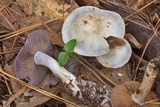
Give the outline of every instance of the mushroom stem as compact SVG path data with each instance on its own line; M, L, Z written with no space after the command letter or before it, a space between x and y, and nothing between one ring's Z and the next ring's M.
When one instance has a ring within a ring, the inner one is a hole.
M78 84L76 80L76 77L71 73L64 68L62 67L60 67L59 63L54 59L46 54L42 52L38 51L35 55L34 57L34 61L36 65L42 65L47 67L52 71L54 75L62 81L62 83L66 85L68 89L69 88L72 92L72 94L75 96L76 95L78 91L80 91L79 87L76 85Z
M140 85L139 89L135 92L132 94L132 99L137 103L141 105L144 105L145 103L146 96L147 96L151 89L155 79L160 69L160 57L159 57L152 59L149 63L146 69L146 71L143 78L142 83Z

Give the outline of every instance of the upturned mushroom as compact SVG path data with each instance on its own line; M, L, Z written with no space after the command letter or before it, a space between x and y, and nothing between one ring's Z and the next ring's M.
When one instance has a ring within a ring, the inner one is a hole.
M76 77L71 73L64 68L60 66L56 60L51 57L53 54L53 50L51 45L50 42L48 34L45 30L36 30L29 35L25 44L20 51L17 56L14 64L16 76L20 79L26 79L31 85L38 86L45 78L50 69L55 76L61 80L63 84L65 84L67 88L71 90L73 95L77 95L75 94L80 90L78 86L77 85Z
M142 83L140 83L136 81L128 81L114 87L111 92L111 98L112 106L115 107L159 107L159 105L155 105L147 103L146 102L153 99L156 99L157 97L154 92L151 91L152 86L157 75L160 70L160 57L158 57L153 59L152 59L149 63L146 69L146 71L143 78Z
M128 62L131 56L132 52L131 46L130 45L127 41L127 40L111 36L107 38L106 39L109 44L109 48L110 50L107 54L99 56L96 57L99 62L104 66L110 68L117 68L121 67Z
M14 64L14 66L16 77L18 77L20 79L26 79L32 85L37 86L44 80L47 75L49 71L48 67L40 66L35 65L34 60L34 55L35 55L37 51L41 51L51 56L52 54L53 56L53 50L51 45L50 42L48 34L45 30L37 30L30 33L30 34L27 39L25 44L21 49L17 56L16 57Z
M90 6L84 6L74 10L66 19L64 22L62 29L62 38L65 44L66 43L72 39L76 39L77 40L77 44L74 50L74 52L84 56L98 56L103 55L109 52L110 51L109 46L105 39L112 35L113 35L116 37L122 38L124 37L125 29L125 25L123 20L119 14L115 12L111 11L103 10L96 7Z

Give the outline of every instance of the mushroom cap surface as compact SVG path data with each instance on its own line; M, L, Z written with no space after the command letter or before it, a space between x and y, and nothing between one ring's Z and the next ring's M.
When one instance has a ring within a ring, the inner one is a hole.
M141 106L133 101L131 95L133 93L139 88L140 84L139 82L135 81L127 81L123 83L114 87L111 92L111 102L113 107L159 107L159 105L154 105L148 104ZM150 92L147 96L146 101L152 100L157 98L155 94L156 93Z
M106 38L112 35L113 35L116 37L122 38L124 37L125 29L125 25L123 20L119 14L115 12L99 9L99 8L91 6L83 6L74 10L66 19L63 25L62 30L62 38L65 44L66 43L72 39L76 39L77 40L77 44L74 50L74 52L84 56L96 56L103 55L109 52L109 46L105 39L103 38Z
M51 56L52 54L53 56L53 51L47 31L43 30L36 30L29 34L29 35L24 46L21 49L16 57L14 64L15 73L17 78L22 79L26 79L32 85L37 86L44 80L47 75L49 71L49 69L43 66L37 65L34 62L34 55L35 55L37 51L41 51Z
M111 51L107 53L107 54L99 56L96 57L99 62L104 66L110 68L117 68L121 67L128 62L131 56L132 52L131 46L130 45L127 41L127 40L119 38L118 38L111 36L112 37L108 37L107 40L110 45L109 44L110 50Z

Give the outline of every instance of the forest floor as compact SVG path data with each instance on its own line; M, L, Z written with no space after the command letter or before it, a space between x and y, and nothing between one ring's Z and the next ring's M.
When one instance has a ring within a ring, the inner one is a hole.
M99 84L103 87L105 86L108 91L111 91L115 86L127 81L137 81L141 82L147 66L150 60L159 55L160 51L160 4L159 0L0 0L0 66L0 107L67 107L80 106L97 107L93 104L89 105L85 105L83 101L77 103L78 99L72 96L63 84L52 75L52 73L49 73L44 81L38 86L32 86L25 80L18 79L15 74L14 66L14 62L17 55L20 50L24 45L28 36L31 32L39 29L43 29L47 31L54 51L53 57L57 60L59 52L63 50L64 43L62 39L62 34L61 32L63 23L68 15L74 10L82 6L94 6L100 8L104 10L108 10L116 12L120 14L124 20L126 29L125 37L131 45L132 49L132 55L128 63L121 67L116 69L104 67L98 62L96 58L92 57L88 57L82 56L75 53L71 54L69 61L64 67L69 71L73 73L78 78L83 78L86 80ZM155 93L158 98L160 97L160 72L156 78L153 85L151 90ZM106 107L111 107L111 105L107 105ZM157 102L160 105L159 99ZM76 54L76 58L74 55Z

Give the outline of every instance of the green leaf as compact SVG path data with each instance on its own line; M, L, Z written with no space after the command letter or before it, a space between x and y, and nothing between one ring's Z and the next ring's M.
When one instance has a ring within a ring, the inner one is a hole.
M64 46L65 51L69 53L72 53L77 43L76 39L71 39L73 40L68 41Z
M60 66L63 67L68 61L69 60L69 56L67 52L60 52L58 56L58 61Z

